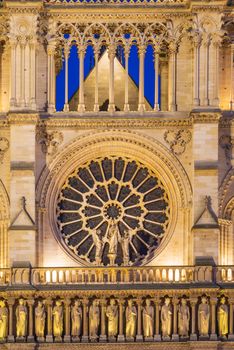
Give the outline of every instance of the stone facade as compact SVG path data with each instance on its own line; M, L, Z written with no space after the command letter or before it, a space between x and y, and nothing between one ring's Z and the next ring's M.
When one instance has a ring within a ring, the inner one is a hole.
M96 2L39 0L31 1L3 0L0 5L0 302L5 301L7 312L7 335L2 338L0 325L0 349L71 349L79 346L71 342L71 308L77 298L81 301L83 322L80 348L107 348L100 340L108 341L105 311L111 298L115 298L119 313L117 342L130 341L126 344L111 344L120 348L179 349L234 349L233 321L234 245L234 90L234 13L232 4L223 0L202 1L172 0L149 1L107 0ZM135 339L126 339L124 313L129 299L133 299L137 312L137 330ZM148 297L154 309L154 331L149 343L137 345L135 341L145 342L142 311ZM152 46L152 73L154 77L154 103L152 107L144 94L146 82L144 78L148 46ZM178 310L184 296L187 300L190 313L188 338L180 339L178 331ZM79 87L71 99L68 98L71 49L77 49L78 61ZM199 308L203 295L207 298L210 311L209 331L206 338L199 337ZM64 316L62 339L54 339L52 310L57 300L61 300ZM93 344L89 332L89 309L96 298L99 304L100 320L97 337ZM161 309L168 296L171 304L172 329L168 340L162 337ZM35 309L41 299L45 303L46 323L43 339L37 339L35 332ZM17 337L16 310L22 297L28 311L25 337ZM64 111L56 111L56 76L64 69ZM139 86L129 77L129 59L133 45L138 52ZM222 295L228 308L228 330L223 338L219 328L219 310ZM84 64L87 46L92 46L95 64L88 77L84 80ZM116 242L111 253L111 227L116 229ZM122 46L124 64L116 55L117 46Z

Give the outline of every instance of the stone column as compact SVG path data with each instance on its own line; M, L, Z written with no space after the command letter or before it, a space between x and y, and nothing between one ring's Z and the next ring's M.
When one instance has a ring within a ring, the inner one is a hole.
M27 342L34 342L35 339L34 334L34 316L33 309L34 303L34 299L30 299L26 301L28 302L27 303L29 308L29 320L28 333Z
M178 316L177 312L178 304L178 298L174 297L176 298L173 298L173 328L172 341L179 341L178 328Z
M206 36L203 37L204 56L204 94L204 98L203 105L205 106L209 106L210 103L209 98L209 64L210 66L209 57L210 39Z
M47 329L46 342L50 343L53 342L52 327L52 310L53 300L50 298L49 297L46 301L47 309Z
M85 112L84 93L84 59L86 50L85 46L81 45L78 47L79 65L79 97L78 112L82 113Z
M141 299L137 299L137 331L136 340L137 342L142 341L143 341L142 328L142 301Z
M67 300L66 298L64 302L65 306L65 329L64 342L69 343L71 340L71 334L70 336L71 330L71 315L70 310L71 300L68 298Z
M191 317L192 315L191 324L191 329L190 340L193 341L197 340L196 327L196 312L197 298L191 298L190 300L191 310L192 308Z
M158 85L159 81L158 76L159 78L159 52L157 47L154 52L154 56L155 74L155 94L154 107L154 111L159 111L159 89Z
M140 45L138 49L139 61L139 98L138 107L138 111L142 113L145 111L144 94L144 65L145 51L145 47L144 45Z
M234 299L232 298L230 298L229 301L229 329L228 340L234 341L233 324L233 309Z
M26 40L22 39L20 43L21 57L20 78L21 76L20 93L20 107L24 108L25 106L25 56Z
M99 339L100 342L105 342L107 341L106 330L106 301L105 299L101 299L101 333Z
M15 338L13 332L13 307L15 303L15 299L13 298L8 298L9 315L9 325L7 341L10 343L14 342L15 340Z
M196 107L200 105L200 81L199 77L200 71L200 52L201 38L199 35L195 35L193 39L194 49L194 97L193 101L194 107Z
M230 57L231 55L230 70L230 109L233 110L234 108L234 85L233 68L234 52L234 43L232 43L231 46L231 53Z
M212 105L216 107L219 107L220 100L219 97L219 71L220 65L219 58L220 42L220 38L219 36L215 38L213 38L212 44L214 53L213 56L214 56L213 59L214 65L213 63L214 75L214 88Z
M16 105L16 52L17 42L15 39L11 39L10 41L11 53L11 88L10 105L10 109L14 109L14 108Z
M178 47L176 42L172 41L171 41L169 45L169 65L168 70L169 74L168 81L168 89L169 89L168 93L169 111L173 112L177 110L176 97L176 82L177 58L177 51Z
M95 95L94 108L94 112L98 112L99 110L99 99L98 82L99 76L98 71L99 55L99 47L95 47L94 49L95 65Z
M89 337L88 336L88 315L87 317L88 306L89 300L88 299L84 299L82 300L83 310L83 329L82 342L88 342Z
M48 113L54 113L55 111L55 51L56 47L55 43L49 43L48 48L47 46L48 64L48 78L47 91Z
M68 112L69 111L68 90L69 86L68 79L68 68L69 58L70 48L67 44L64 48L64 52L65 66L65 101L63 110L64 112Z
M29 74L30 80L30 106L32 110L36 110L37 106L36 105L36 43L35 41L31 41L29 45L30 51L30 76Z
M211 329L210 340L217 340L216 327L216 308L217 298L212 298L210 299L211 311Z
M129 107L129 90L128 83L129 77L128 73L129 59L130 48L129 46L125 46L125 99L124 108L124 112L129 112L130 108Z
M160 301L159 299L155 299L154 301L155 309L155 328L154 341L161 341L160 328L160 318L159 311Z
M124 299L120 299L118 300L119 308L119 331L117 341L120 342L124 342L125 340L124 332L123 327L123 319L124 307L124 303L125 303Z
M114 62L116 51L116 49L114 45L110 45L108 50L109 64L109 100L108 111L112 113L115 112L114 93Z

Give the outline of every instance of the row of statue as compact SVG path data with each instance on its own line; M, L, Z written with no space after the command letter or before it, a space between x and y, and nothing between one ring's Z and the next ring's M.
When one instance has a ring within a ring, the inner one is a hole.
M105 307L105 323L107 320L107 333L109 339L114 339L118 336L119 324L119 316L120 310L116 299L111 298L109 302ZM88 335L90 340L97 340L100 333L101 312L99 299L94 299L89 307L87 306ZM139 307L135 303L133 299L128 299L125 308L122 304L122 309L125 315L125 334L126 338L132 339L136 336ZM143 335L146 340L153 339L155 328L155 309L150 299L146 299L143 306L139 306L143 322L142 325ZM28 334L28 307L26 301L22 298L20 298L15 309L16 325L16 336L20 339L26 338ZM169 297L165 297L163 303L160 307L161 332L163 340L169 340L172 334L172 326L173 306ZM80 339L82 335L84 312L82 305L81 300L75 299L71 306L71 333L72 339ZM210 305L207 297L203 296L197 310L199 335L203 337L208 337L210 330ZM64 333L64 312L65 308L62 301L58 298L52 308L52 328L54 339L61 340ZM189 337L190 323L190 308L187 299L183 297L177 307L178 313L178 335L183 338ZM34 310L35 330L35 335L38 340L43 340L46 333L46 322L47 318L46 307L42 300L38 300ZM220 337L226 338L228 331L228 319L229 309L225 297L221 297L217 308L218 328ZM0 300L0 340L2 341L6 339L8 335L9 311L5 300Z

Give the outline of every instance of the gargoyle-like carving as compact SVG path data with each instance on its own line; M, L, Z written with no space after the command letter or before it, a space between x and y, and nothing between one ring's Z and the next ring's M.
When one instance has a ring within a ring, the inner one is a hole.
M48 132L45 127L42 127L37 134L37 142L41 145L41 149L43 153L50 155L52 155L56 153L58 149L58 146L62 143L63 139L63 137L62 133L58 131L54 131Z
M190 141L192 136L191 135L191 131L182 129L178 131L170 130L169 130L164 133L164 139L170 146L171 151L176 155L180 155L183 154L186 148L186 143L187 145Z
M2 163L4 158L4 156L6 152L9 148L9 143L8 139L4 137L0 137L0 163Z
M229 163L232 158L232 149L234 146L234 138L233 138L229 135L222 135L219 140L219 143L220 145L224 150L227 164L229 164Z

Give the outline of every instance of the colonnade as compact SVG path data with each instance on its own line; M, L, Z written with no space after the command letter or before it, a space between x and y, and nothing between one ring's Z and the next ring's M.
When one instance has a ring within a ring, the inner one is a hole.
M0 301L0 340L10 342L18 341L59 342L94 342L153 341L179 341L179 339L188 340L216 340L217 338L233 340L233 307L234 299L223 296L217 297L202 295L198 297L175 296L171 297L167 296L161 297L139 297L135 298L113 297L91 298L85 297L81 299L77 297L69 298L55 298L47 297L46 299L29 297L16 299L12 297Z

